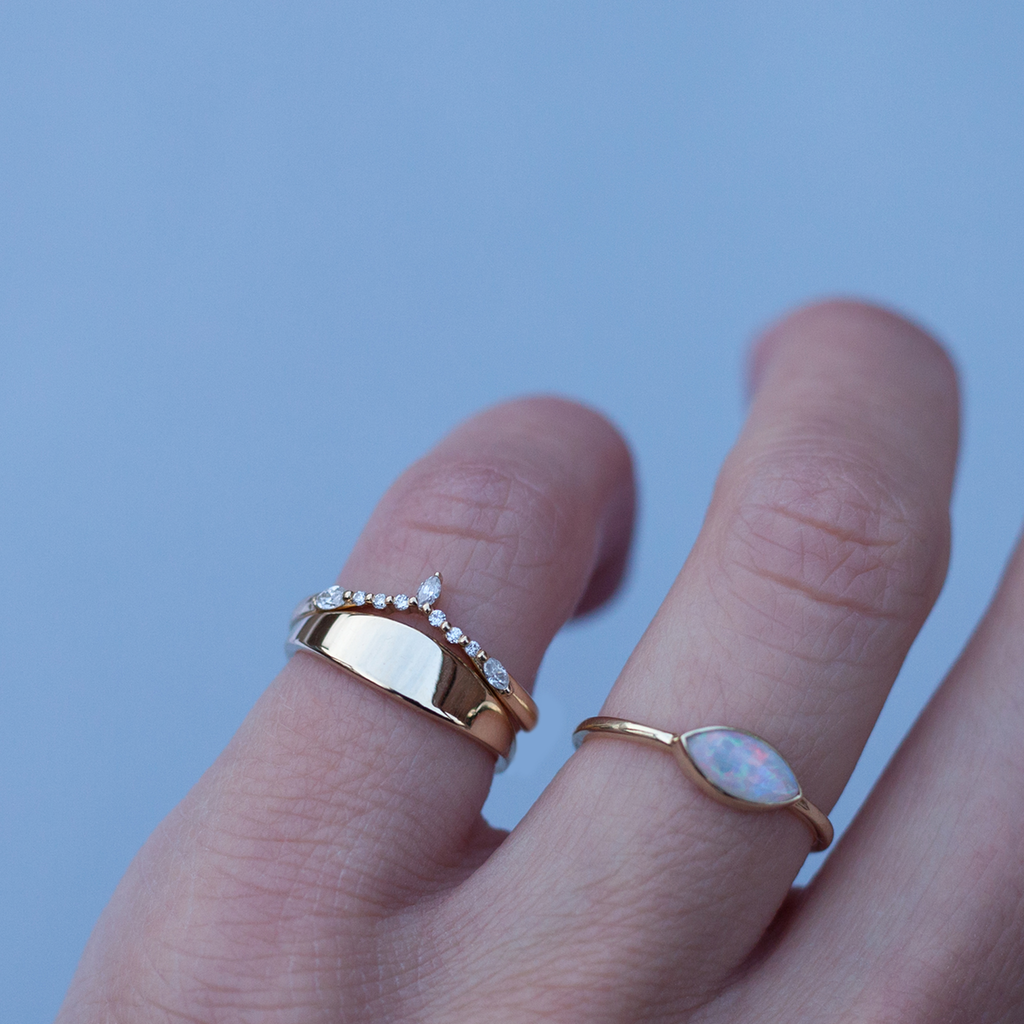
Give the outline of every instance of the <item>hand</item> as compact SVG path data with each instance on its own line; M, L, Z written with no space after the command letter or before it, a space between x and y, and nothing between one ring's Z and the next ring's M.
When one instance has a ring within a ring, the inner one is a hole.
M811 888L790 892L811 840L799 821L785 813L744 814L708 799L662 753L616 740L590 740L571 758L523 822L508 836L490 828L480 816L494 761L476 744L325 663L297 654L263 696L226 750L137 856L91 939L59 1020L70 1022L572 1021L781 1023L1024 1020L1024 788L1021 783L1024 723L1024 556L1017 555L983 625ZM850 302L806 309L774 329L755 353L756 390L747 424L722 471L703 530L679 577L608 697L604 712L676 732L706 724L733 724L764 736L786 756L811 800L827 812L843 789L901 663L942 586L948 551L948 507L957 446L957 382L943 351L915 327L889 314ZM633 512L633 484L627 447L606 420L569 402L539 399L509 403L471 419L401 477L380 503L342 574L342 583L400 591L440 567L445 573L444 610L529 684L552 637L568 618L609 598L625 565Z

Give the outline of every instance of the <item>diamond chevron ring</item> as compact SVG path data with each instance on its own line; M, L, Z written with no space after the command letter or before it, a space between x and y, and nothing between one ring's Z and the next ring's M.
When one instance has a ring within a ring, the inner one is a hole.
M304 651L341 667L382 692L444 722L480 744L497 758L496 771L504 771L514 754L516 726L510 715L477 673L426 634L398 620L341 610L307 615L294 623L285 649L290 653Z
M477 641L472 639L459 627L452 624L444 612L435 606L441 594L442 577L440 572L436 572L420 584L415 596L403 594L391 595L363 590L344 590L338 586L333 586L301 602L292 613L292 626L311 615L334 611L382 613L401 612L419 613L426 617L428 624L441 634L444 643L460 656L460 664L466 663L494 694L512 717L518 728L529 732L538 722L538 707L529 694L511 675L498 659L491 657Z
M594 717L582 721L574 732L573 741L577 749L589 735L619 736L671 751L688 777L713 798L733 808L752 811L787 810L802 821L812 834L814 852L825 850L831 844L834 833L828 817L805 798L792 770L782 756L762 738L743 730L717 726L699 728L678 735L616 718Z

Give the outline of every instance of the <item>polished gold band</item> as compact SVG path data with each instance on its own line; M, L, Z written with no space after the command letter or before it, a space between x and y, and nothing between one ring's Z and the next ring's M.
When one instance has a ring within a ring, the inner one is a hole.
M416 596L396 595L366 591L343 590L336 585L306 599L292 611L292 627L303 618L323 610L337 610L365 614L417 613L425 617L429 625L440 632L441 643L457 654L461 661L472 669L512 716L518 728L529 731L537 725L539 714L537 706L530 695L497 659L493 658L461 629L448 621L446 614L434 606L441 593L442 577L440 572L436 572L421 584Z
M828 817L805 798L792 770L783 757L765 740L744 730L718 726L704 727L680 734L675 734L621 719L601 716L584 720L575 730L573 740L577 748L590 735L618 736L671 752L688 777L713 798L733 808L751 811L786 810L801 820L812 834L814 852L825 850L833 841L834 831Z
M303 618L294 624L286 645L289 652L304 651L338 665L388 695L438 719L477 742L498 758L496 770L501 772L513 757L515 742L515 727L506 709L474 671L424 633L408 625L386 617L343 611L321 612Z

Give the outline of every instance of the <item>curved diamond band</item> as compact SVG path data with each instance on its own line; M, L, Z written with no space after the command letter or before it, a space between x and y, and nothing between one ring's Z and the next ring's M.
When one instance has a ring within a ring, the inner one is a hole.
M395 619L338 611L309 615L294 624L285 647L291 653L302 650L350 671L365 683L451 726L484 747L497 758L496 771L502 771L512 759L515 746L515 725L506 709L473 670L426 634Z
M787 810L802 821L812 835L814 852L825 850L833 841L834 831L828 817L805 798L793 771L778 751L762 738L740 729L716 726L699 728L680 734L675 734L621 719L601 716L586 719L578 725L572 738L577 749L590 734L618 736L670 751L689 778L711 797L733 808L751 811Z
M444 612L435 606L441 594L442 577L440 572L436 572L420 584L415 596L403 594L392 595L361 590L344 590L339 586L333 586L301 602L292 613L292 626L303 619L318 612L339 611L366 613L415 612L425 616L429 625L441 633L443 642L455 650L495 694L520 728L528 732L536 726L538 719L538 707L529 694L511 675L501 662L490 656L478 642L472 639L459 627L451 623Z

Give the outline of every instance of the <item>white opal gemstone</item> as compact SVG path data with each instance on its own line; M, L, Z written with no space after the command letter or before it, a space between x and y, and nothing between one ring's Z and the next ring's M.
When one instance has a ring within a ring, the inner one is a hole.
M393 603L395 608L404 611L408 609L410 605L410 599L408 595L402 594L394 596Z
M428 621L432 626L439 627L443 627L446 621L445 613L439 609L435 609L428 615Z
M431 604L438 599L441 593L441 580L436 574L431 576L420 584L416 594L417 601L420 606Z
M510 683L508 673L500 661L494 658L489 658L484 664L483 669L485 677L495 689L501 692L507 692L510 687Z
M315 606L322 610L330 610L341 606L344 602L343 592L341 588L335 585L321 592L315 597L314 602Z
M799 797L800 789L793 771L779 753L764 740L740 731L726 728L710 728L694 732L684 739L686 749L691 759L704 778L728 795L752 803L764 805L777 805L787 803Z

